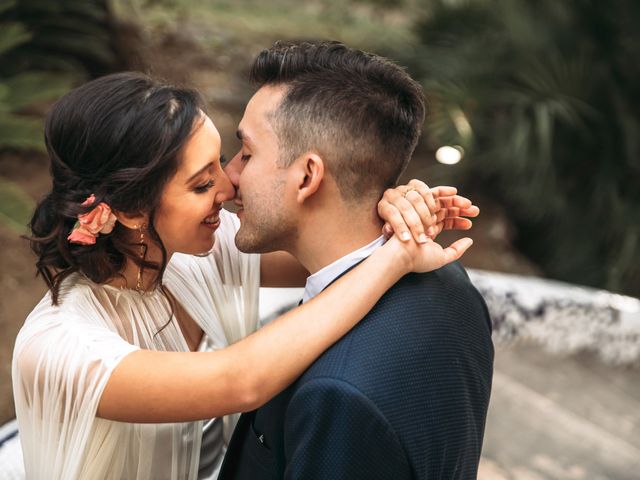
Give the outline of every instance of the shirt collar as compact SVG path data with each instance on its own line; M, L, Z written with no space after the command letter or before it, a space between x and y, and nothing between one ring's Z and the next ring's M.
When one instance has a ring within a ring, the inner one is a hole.
M344 256L310 276L308 276L302 301L306 302L317 295L323 290L337 277L348 269L369 256L378 248L386 242L385 236L381 236L372 242Z

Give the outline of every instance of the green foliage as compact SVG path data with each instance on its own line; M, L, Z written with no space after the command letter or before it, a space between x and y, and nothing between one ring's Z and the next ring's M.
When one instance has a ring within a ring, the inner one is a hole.
M35 202L16 185L4 179L0 178L0 223L1 223L11 228L18 233L22 234L26 234L26 226L35 207Z
M53 2L45 0L0 0L0 149L27 150L44 150L42 115L43 107L63 94L88 73L103 73L115 64L110 18L106 0L94 0L88 1L66 0ZM0 222L23 234L34 205L27 195L14 184L0 177Z
M42 121L39 114L42 105L61 96L75 83L84 78L86 74L103 73L116 65L116 61L111 18L107 0L93 0L89 1L63 0L53 2L46 0L0 0L0 148L25 149L43 149L42 134Z
M152 36L167 32L178 32L186 26L191 30L197 29L199 42L203 47L224 49L230 57L251 54L268 46L275 40L323 38L343 41L353 46L379 52L391 53L407 49L413 41L413 35L410 29L414 7L409 5L419 0L362 0L347 2L340 0L315 0L304 2L293 0L220 0L213 2L205 2L198 0L113 0L114 12L120 17L133 17L138 21L147 35Z
M2 67L3 72L13 73L32 69L50 71L82 72L86 71L92 76L107 73L118 66L118 51L114 38L114 28L108 0L88 0L84 1L72 0L22 0L5 10L2 15L6 20L24 25L31 33L31 37L9 53Z
M0 148L27 149L43 149L44 145L42 141L42 122L39 116L27 115L24 110L43 101L54 99L68 90L71 85L72 78L68 75L38 71L30 71L12 74L6 74L3 67L0 71ZM11 22L0 22L0 61L4 65L11 53L29 41L33 37L25 26L19 23ZM5 1L0 6L0 13L5 12L11 7L10 3Z
M369 4L377 7L388 8L399 8L405 6L407 0L357 0L353 3Z
M519 230L518 246L553 277L640 295L640 89L640 4L633 0L601 2L594 0L541 1L511 0L450 2L437 0L415 29L421 41L412 60L424 85L431 111L426 128L428 140L434 148L447 144L462 145L467 153L464 161L468 182L496 196L509 210Z
M0 30L0 55L14 48L27 41L31 38L31 35L22 24L11 22L6 22L2 24L2 30Z

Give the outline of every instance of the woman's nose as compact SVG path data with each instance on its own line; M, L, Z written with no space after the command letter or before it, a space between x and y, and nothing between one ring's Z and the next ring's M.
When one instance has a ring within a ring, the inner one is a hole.
M224 170L234 188L237 189L239 186L239 180L243 167L241 160L241 153L239 152L225 165Z
M215 200L216 203L222 203L226 201L232 200L236 195L236 189L226 172L227 171L223 171L221 175L217 178L217 182L219 187Z

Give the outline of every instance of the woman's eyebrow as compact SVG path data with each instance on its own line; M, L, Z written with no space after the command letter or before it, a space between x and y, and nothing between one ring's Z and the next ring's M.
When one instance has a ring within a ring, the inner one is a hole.
M192 175L186 180L185 184L187 184L194 180L194 179L205 171L213 166L213 162L210 162L204 166L199 170Z

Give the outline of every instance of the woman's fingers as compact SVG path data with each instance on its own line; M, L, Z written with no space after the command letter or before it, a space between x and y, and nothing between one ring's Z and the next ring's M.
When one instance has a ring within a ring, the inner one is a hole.
M432 206L429 206L423 194L415 190L410 190L405 194L404 199L409 202L411 206L401 212L407 220L412 219L414 223L407 223L414 238L420 242L425 240L420 240L421 235L429 234L428 229L436 224L437 218L435 209L437 205L433 197L429 195Z
M459 259L473 243L470 238L463 238L453 242L449 247L444 248L437 243L430 240L424 244L418 244L411 242L399 242L407 250L412 262L411 271L420 272L432 271ZM394 241L393 237L390 241Z
M454 207L459 208L462 210L468 210L471 214L470 216L474 216L479 214L479 208L472 204L471 200L468 199L459 195L455 195L451 196L440 196L436 197L441 208L452 208ZM476 211L475 215L472 213Z
M437 186L432 188L431 187L431 192L435 198L444 197L448 197L453 196L457 194L457 190L455 187L449 186Z
M476 217L480 214L480 210L478 206L473 205L470 207L466 208L462 208L461 207L459 216L472 217Z
M378 215L386 222L382 232L386 236L390 235L389 227L405 242L412 237L419 243L427 242L428 236L434 234L437 220L436 214L440 207L424 182L413 180L409 184L386 190L382 199L378 204Z
M382 233L388 238L395 232L401 240L406 241L412 237L419 243L425 243L428 238L434 239L442 230L469 230L472 226L472 222L468 219L477 217L481 211L468 198L458 195L456 187L446 186L439 186L431 189L422 181L413 178L408 184L387 190L378 205L378 211L380 216L385 222Z
M393 229L389 223L385 223L383 226L382 233L384 236L384 237L388 239L389 238L394 234Z
M390 228L392 233L395 233L402 241L406 241L411 238L411 234L406 222L397 206L387 199L388 196L386 192L384 198L378 204L378 215L386 222L384 226L388 226L386 234L383 226L383 234L390 236L388 233Z
M439 224L442 226L442 229L451 230L468 230L472 228L472 224L471 220L461 217L456 218L448 218Z
M426 205L431 214L435 214L439 207L431 190L426 183L416 179L411 179L408 184L409 189L412 189L419 193ZM407 192L406 196L410 195ZM415 196L413 193L411 196Z
M465 237L454 242L448 247L444 249L444 257L443 259L445 263L442 265L445 265L461 258L462 256L473 243L472 238Z

